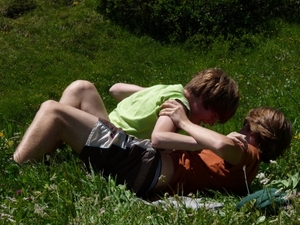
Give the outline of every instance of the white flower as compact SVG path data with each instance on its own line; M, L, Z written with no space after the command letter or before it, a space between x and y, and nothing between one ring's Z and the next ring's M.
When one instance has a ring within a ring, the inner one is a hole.
M256 178L262 180L260 179L264 179L265 178L265 174L264 173L260 173L258 174L257 174Z
M43 206L39 204L35 204L34 207L34 213L38 214L38 215L43 217L47 215L45 211L44 213L44 210L49 207L46 205Z
M271 180L269 178L265 178L260 181L263 185L269 184L267 183Z

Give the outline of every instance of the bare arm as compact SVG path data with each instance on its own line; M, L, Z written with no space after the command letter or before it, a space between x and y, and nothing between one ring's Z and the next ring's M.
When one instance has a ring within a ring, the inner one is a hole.
M154 129L152 133L151 138L152 146L156 148L166 149L187 150L199 150L200 148L199 144L197 143L195 139L190 136L180 134L176 133L177 128L174 124L171 118L167 116L160 116L157 121Z
M109 89L109 93L119 102L121 101L132 94L138 91L145 89L146 88L136 85L132 84L120 83L116 83Z
M153 130L151 137L152 146L156 148L166 149L187 150L200 150L199 145L193 137L185 135L179 134L177 132L179 129L174 123L172 120L169 116L165 116L161 115L158 119ZM183 110L187 109L182 107L183 113L187 113ZM177 103L180 104L182 103Z
M225 135L229 138L232 139L235 143L239 145L246 150L248 149L248 143L246 139L246 135L240 134L242 133L234 132L229 133L231 134Z
M181 104L173 100L165 102L162 106L162 109L160 113L161 116L169 116L172 120L176 126L184 130L191 135L195 142L197 142L199 149L209 149L223 159L233 165L234 165L240 162L243 153L241 148L237 145L235 143L232 139L216 132L194 124L190 122L183 110Z

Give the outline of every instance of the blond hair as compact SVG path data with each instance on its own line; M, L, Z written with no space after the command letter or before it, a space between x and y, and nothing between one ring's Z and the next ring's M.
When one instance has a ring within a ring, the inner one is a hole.
M223 123L227 122L235 113L238 107L239 101L239 94L238 87L234 80L227 76L227 75L223 70L216 68L211 68L198 72L192 79L185 87L187 91L196 97L202 97L203 101L203 107L208 110L209 109L218 115L218 122Z
M253 135L258 146L256 146L259 150L261 154L261 160L268 163L272 160L276 159L284 153L286 149L290 147L290 145L293 135L293 131L291 123L287 120L284 114L280 111L276 109L268 107L262 107L260 108L253 109L246 115L245 123L248 123L250 131Z

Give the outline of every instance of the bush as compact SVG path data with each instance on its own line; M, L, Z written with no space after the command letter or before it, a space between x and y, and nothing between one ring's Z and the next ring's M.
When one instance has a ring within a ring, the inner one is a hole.
M7 0L5 3L0 6L1 8L1 14L6 17L11 18L17 18L21 16L25 13L34 9L37 7L35 0Z
M268 30L269 22L274 18L279 16L289 17L294 14L293 20L299 19L299 1L295 0L287 0L283 1L271 0L267 1L261 0L219 0L215 1L203 0L196 1L152 0L99 0L98 11L114 22L128 28L137 34L146 34L158 40L166 42L184 42L189 39L194 39L201 43L209 44L217 37L225 40L243 37L247 34L253 34Z

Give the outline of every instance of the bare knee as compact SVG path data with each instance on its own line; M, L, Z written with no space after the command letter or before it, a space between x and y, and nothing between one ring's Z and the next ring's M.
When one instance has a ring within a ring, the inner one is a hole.
M40 113L47 114L51 114L58 110L59 110L59 105L61 105L57 102L53 100L48 100L42 103L38 112L38 113L42 114Z
M92 91L90 90L94 90L96 89L93 83L90 82L85 80L77 80L70 84L70 86L66 89L69 91L73 92L73 93L82 95L83 94Z
M61 120L61 117L64 112L63 111L62 104L56 101L52 100L48 100L44 102L43 102L40 107L35 117L43 120L47 120L47 122L51 123L55 123Z

